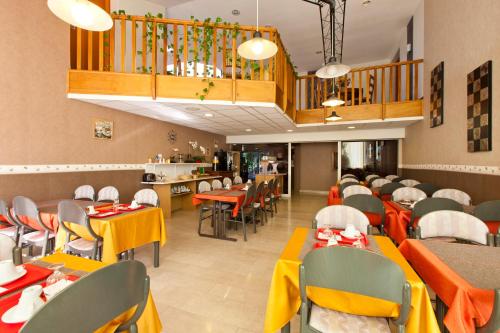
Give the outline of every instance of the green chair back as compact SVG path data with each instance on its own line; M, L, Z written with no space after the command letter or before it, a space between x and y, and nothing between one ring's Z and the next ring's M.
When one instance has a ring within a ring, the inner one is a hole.
M401 268L391 260L383 256L364 250L339 246L313 250L306 255L303 262L300 266L299 285L300 283L302 326L305 332L313 332L308 328L310 308L310 302L307 297L306 286L338 290L377 298L400 304L400 315L394 321L400 332L403 331L409 314L411 298L411 289Z
M55 296L35 313L31 319L21 328L20 333L32 333L47 332L56 333L79 332L93 332L124 312L137 305L135 312L129 320L118 327L117 332L125 330L132 332L137 332L136 322L141 315L147 302L149 291L149 278L146 273L146 267L141 262L132 260L121 262L107 266L81 278Z
M392 195L392 194L396 189L404 187L406 187L398 182L394 182L392 183L384 184L380 189L379 193L381 197L384 195Z
M500 200L494 200L492 201L487 201L482 203L478 205L474 208L473 215L480 219L484 222L489 221L500 221Z
M357 194L348 197L343 200L343 205L349 206L357 209L365 213L372 213L377 214L381 216L381 226L380 231L382 235L384 234L385 214L385 208L382 201L378 198L372 195L362 194Z
M440 188L433 184L429 183L421 183L414 186L413 187L421 190L426 193L426 194L428 197L432 197L433 194L440 189Z
M412 212L410 222L410 226L413 226L415 219L423 216L431 212L442 210L447 210L463 212L463 206L459 203L451 199L443 198L427 198L417 202L414 207Z

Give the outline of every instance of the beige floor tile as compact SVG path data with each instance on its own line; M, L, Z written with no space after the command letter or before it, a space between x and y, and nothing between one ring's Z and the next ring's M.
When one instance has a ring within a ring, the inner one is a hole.
M214 333L254 333L263 331L264 321L269 287L275 264L294 229L299 226L309 227L315 212L326 204L326 196L299 195L290 200L281 200L278 207L278 213L272 218L268 213L268 223L263 226L259 225L255 235L252 228L248 228L248 241L244 243L241 228L229 231L229 236L237 238L238 242L230 242L201 237L197 235L198 216L196 210L175 212L172 219L167 220L168 243L160 249L160 268L152 268L152 246L145 246L136 250L136 259L143 261L147 266L151 281L151 288L164 328L164 332L173 333L179 332ZM292 322L292 332L299 332L299 323L297 315ZM211 231L210 222L206 221L203 228L206 233Z

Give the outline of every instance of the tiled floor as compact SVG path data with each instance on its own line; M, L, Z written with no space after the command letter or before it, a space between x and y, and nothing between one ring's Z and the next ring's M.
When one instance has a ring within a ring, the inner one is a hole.
M143 261L148 267L153 295L164 327L164 332L173 333L205 332L224 333L262 333L269 286L274 266L290 235L296 226L310 226L314 213L326 204L326 196L298 195L289 200L282 199L278 207L278 214L272 219L268 213L269 222L264 226L258 226L257 233L249 232L248 241L243 242L241 228L237 231L231 230L230 235L239 239L237 243L198 237L197 232L197 211L180 211L175 213L172 219L167 221L168 242L161 250L160 268L152 268L151 250L149 246L139 249L136 253L136 259ZM296 317L292 325L292 331L296 332L298 328L298 321ZM207 220L206 225L208 232L211 224Z

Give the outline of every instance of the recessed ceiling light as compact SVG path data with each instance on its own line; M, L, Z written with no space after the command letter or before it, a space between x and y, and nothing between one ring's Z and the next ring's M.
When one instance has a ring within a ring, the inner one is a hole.
M371 4L372 1L370 0L363 0L362 3L363 6L369 6L367 5Z
M188 111L198 111L201 109L197 107L186 107L185 110Z
M354 129L357 127L353 126L349 126L348 129Z
M292 129L288 129L287 132L293 132L293 130Z
M212 113L211 113L205 113L204 116L209 118L214 116L213 115Z
M244 130L247 132L251 132L253 130L249 128L248 128Z
M232 11L232 15L237 16L241 15L240 14L240 11L237 9L233 9Z

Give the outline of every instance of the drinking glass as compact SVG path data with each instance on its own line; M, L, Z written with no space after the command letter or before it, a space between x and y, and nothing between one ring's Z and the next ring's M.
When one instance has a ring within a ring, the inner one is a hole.
M53 270L53 273L47 278L46 282L46 286L49 286L58 282L58 281L66 279L66 275L60 271L64 266L64 263L55 263L51 265L47 268Z

